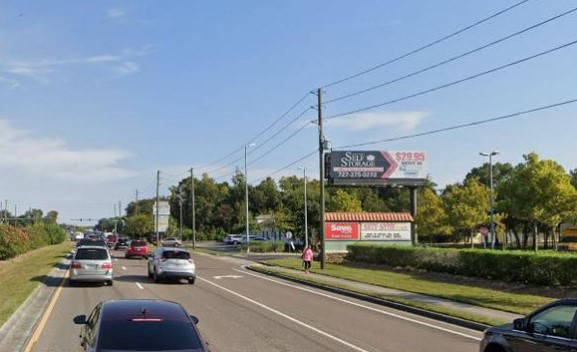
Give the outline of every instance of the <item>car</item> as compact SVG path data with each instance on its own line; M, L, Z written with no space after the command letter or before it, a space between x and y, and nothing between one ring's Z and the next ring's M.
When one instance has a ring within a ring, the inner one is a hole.
M544 306L523 318L515 319L513 323L497 327L492 327L486 330L480 345L480 352L498 352L551 351L567 351L577 349L577 298L569 298L556 301Z
M148 277L152 279L157 283L164 279L186 279L190 284L194 284L196 276L196 269L195 264L188 251L180 248L161 247L149 256L148 265Z
M148 258L149 254L149 248L147 242L143 240L131 240L128 244L125 253L125 258L129 259L130 258L135 257Z
M76 245L77 248L85 246L97 246L107 248L107 245L105 241L100 239L84 239L77 242Z
M249 236L249 240L252 241L270 241L270 238L266 237L268 236L260 235L256 235L254 236Z
M161 240L161 245L165 247L180 247L181 245L181 241L178 239L174 237L168 237Z
M69 283L72 287L77 281L100 282L104 282L111 286L113 285L113 266L110 254L107 248L100 246L83 246L76 249L70 264L70 274Z
M125 249L127 248L130 241L130 239L128 238L119 238L116 242L114 246L114 249L117 250L121 249Z
M109 248L111 248L114 246L118 239L118 236L114 234L108 234L106 237L106 242Z
M230 234L225 237L224 242L227 244L232 244L237 245L241 243L243 243L243 238L247 236L240 235Z
M199 351L208 351L207 345L204 341L197 327L199 320L194 316L190 315L179 303L161 300L112 300L101 302L94 308L89 316L79 315L73 319L74 323L81 326L80 339L81 350L86 352L109 351Z

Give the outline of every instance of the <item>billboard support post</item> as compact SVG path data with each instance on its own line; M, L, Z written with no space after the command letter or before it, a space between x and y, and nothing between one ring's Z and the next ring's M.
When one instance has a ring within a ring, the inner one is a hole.
M417 187L411 187L409 188L410 192L410 213L414 220L416 219L417 211ZM418 240L417 229L415 221L414 221L412 222L411 223L411 239L412 245L416 245L418 244Z
M322 102L322 89L317 89L318 107L318 118L319 140L319 167L320 175L319 179L320 183L320 231L319 231L321 243L320 256L320 266L323 271L325 268L325 257L326 253L325 242L325 198L324 189L325 171L324 148L325 143L323 129Z

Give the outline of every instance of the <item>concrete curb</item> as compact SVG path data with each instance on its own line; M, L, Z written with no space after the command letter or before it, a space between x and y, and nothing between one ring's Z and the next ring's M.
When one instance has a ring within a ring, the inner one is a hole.
M42 281L38 286L21 305L0 328L0 351L21 351L26 347L44 312L52 298L58 286L66 276L67 269L56 267L47 274L50 279ZM68 266L69 259L67 258L62 260L59 264ZM56 280L59 282L46 282L49 280Z
M441 321L463 327L478 331L484 331L492 326L472 321L422 309L383 299L340 288L315 283L291 277L275 272L274 273L251 266L246 266L246 269L271 276L327 291L354 298L376 304L396 309L410 313ZM268 266L274 266L269 264L259 263Z

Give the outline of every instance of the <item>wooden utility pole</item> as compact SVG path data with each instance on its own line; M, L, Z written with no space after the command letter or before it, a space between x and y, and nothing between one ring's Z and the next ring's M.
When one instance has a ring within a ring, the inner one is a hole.
M155 224L155 230L157 242L155 245L160 246L159 224L159 196L160 176L160 170L157 171L156 192L156 210L155 215L156 219Z
M317 91L318 105L318 117L319 139L319 167L320 173L319 177L320 185L320 233L319 231L321 241L320 258L321 269L325 269L325 259L326 255L325 240L325 200L324 187L325 173L324 154L325 142L323 128L322 103L322 91L320 87Z
M196 236L195 215L195 191L194 176L194 172L193 168L190 169L191 177L191 201L192 221L192 242L193 250L195 250Z

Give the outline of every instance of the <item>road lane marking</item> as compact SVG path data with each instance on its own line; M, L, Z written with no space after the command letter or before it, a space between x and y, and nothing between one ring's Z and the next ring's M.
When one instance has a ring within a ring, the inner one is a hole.
M295 323L311 330L317 333L342 344L356 351L363 352L369 352L362 348L352 344L315 327L301 321L297 319L272 308L236 292L201 277L197 276L197 278L225 291L236 296L256 305L268 311L276 314Z
M222 275L220 276L213 276L214 279L218 279L229 278L236 279L241 278L244 276L236 275Z
M118 258L114 258L114 261L117 262L118 260Z
M49 303L33 333L23 350L23 352L31 352L35 347L44 329L58 299L61 293L64 284L70 275L70 271L66 271L65 275L63 276L61 281L59 285L53 295Z
M141 284L137 282L136 285L138 287L141 289L145 289L144 288Z
M124 270L126 270L128 269L124 266L122 266L123 271Z
M264 276L233 268L233 270L257 277L272 282L294 288L311 293L336 300L342 302L359 307L360 307L376 312L393 317L407 321L426 326L439 330L471 339L479 341L481 340L481 338L473 336L453 330L407 317L383 310L375 308L354 302L331 295L320 292L306 288L294 285L273 279L265 277Z

